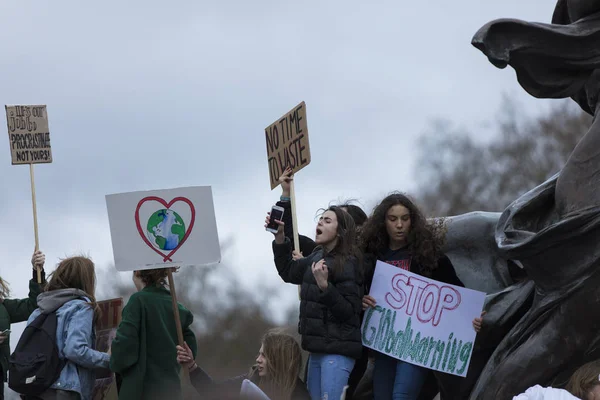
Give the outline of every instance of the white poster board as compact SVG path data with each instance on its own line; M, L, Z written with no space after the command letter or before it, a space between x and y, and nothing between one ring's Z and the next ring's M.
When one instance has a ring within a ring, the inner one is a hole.
M464 377L468 370L476 333L472 325L473 319L480 316L485 301L485 293L438 282L382 262L378 261L376 267L370 293L376 300L377 306L366 311L361 330L363 345L403 361L430 369Z
M106 200L116 270L127 271L159 268L207 265L220 262L221 258L211 187L187 187L164 190L135 192L107 195Z
M241 386L240 393L240 400L270 400L270 398L256 385L248 379L244 379Z

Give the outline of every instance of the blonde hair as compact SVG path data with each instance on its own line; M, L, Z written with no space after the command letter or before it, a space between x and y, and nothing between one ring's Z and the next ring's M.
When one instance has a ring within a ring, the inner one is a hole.
M575 396L582 399L586 399L588 394L596 385L600 384L600 360L596 360L585 364L575 371L567 383L566 390Z
M265 377L261 377L258 385L272 400L289 400L295 388L302 364L302 356L300 346L294 337L279 329L273 329L266 332L262 339L262 343L264 355L267 361L267 373ZM252 368L251 375L255 374L255 367Z
M0 301L5 299L9 297L10 293L9 285L6 281L1 278L0 279Z
M96 302L95 295L96 276L95 275L95 266L91 259L81 256L76 256L61 260L55 271L50 276L51 278L44 290L49 291L64 289L79 289L86 293L90 300L90 304L94 311L94 322L98 321L101 315L100 310Z

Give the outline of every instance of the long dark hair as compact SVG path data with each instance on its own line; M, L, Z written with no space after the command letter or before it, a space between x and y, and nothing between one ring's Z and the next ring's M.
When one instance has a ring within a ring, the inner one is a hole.
M393 206L401 205L408 209L410 215L411 227L408 236L408 247L412 260L418 264L422 275L430 277L433 270L437 268L438 259L441 255L442 239L428 222L423 214L410 198L401 193L393 193L384 198L380 204L376 206L371 216L362 228L361 235L361 247L365 253L375 254L379 259L389 247L389 238L385 223L388 210Z
M358 265L362 265L362 257L358 246L357 237L357 229L354 220L349 213L345 211L339 206L331 206L322 212L323 213L330 211L336 213L337 223L337 242L335 247L329 252L334 259L334 264L333 269L334 275L342 273L345 264L349 259L353 257L357 259ZM358 268L356 272L362 274L362 269ZM326 252L325 248L322 249Z

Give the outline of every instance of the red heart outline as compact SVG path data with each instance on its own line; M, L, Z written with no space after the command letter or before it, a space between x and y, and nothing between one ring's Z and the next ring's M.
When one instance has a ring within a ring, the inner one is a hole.
M172 261L171 256L185 243L193 228L195 220L195 208L192 202L188 199L184 197L177 197L173 199L168 203L162 198L154 196L149 196L140 200L136 208L135 215L136 226L140 235L145 243L153 250L163 257L163 262ZM176 247L169 253L165 255L165 254L155 247L151 243L146 236L144 231L141 226L139 218L139 211L143 203L148 201L155 201L163 205L166 209L170 209L170 206L179 201L185 202L190 207L191 213L191 218L189 226L185 233L183 238Z

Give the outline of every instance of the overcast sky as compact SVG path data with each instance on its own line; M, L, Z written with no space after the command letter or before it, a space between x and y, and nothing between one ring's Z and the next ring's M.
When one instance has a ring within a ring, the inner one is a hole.
M59 0L50 2L0 1L1 56L0 61L0 104L47 104L54 163L35 167L41 249L47 254L47 270L52 271L59 257L82 252L91 256L101 268L110 268L112 252L104 195L112 193L200 185L212 185L220 238L234 237L234 248L224 259L249 286L261 280L282 287L281 303L296 301L296 287L281 283L273 265L270 244L272 237L262 227L265 214L278 198L280 190L270 191L263 129L302 100L306 102L312 161L296 178L299 230L313 237L315 211L337 198L358 198L368 211L390 190L410 191L415 183L411 177L415 140L432 119L442 117L478 132L486 121L494 118L505 92L522 104L533 115L547 103L531 98L517 85L513 69L497 70L470 43L472 35L485 23L501 16L549 22L555 2L550 0L459 1L435 0L419 2L334 0L280 1L118 1L88 2ZM12 166L7 139L0 154L0 169L4 190L0 198L2 226L0 245L5 258L0 275L11 283L14 296L26 296L30 256L34 246L28 166Z

